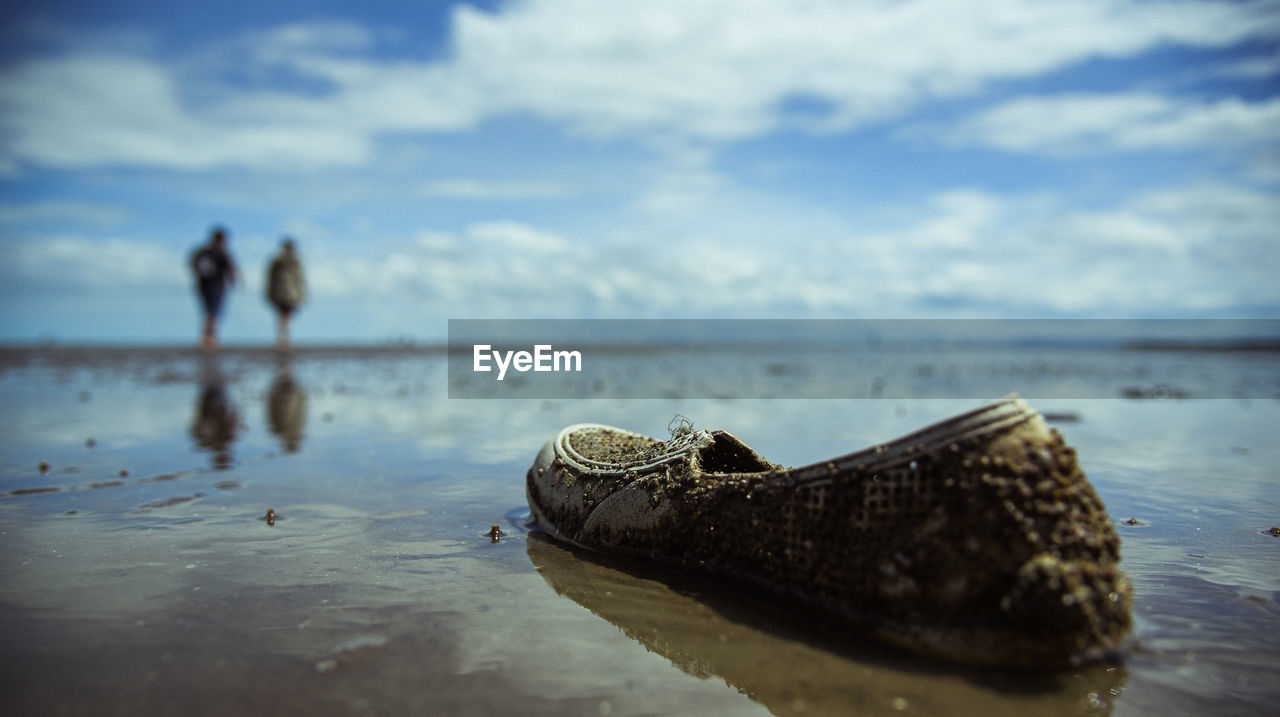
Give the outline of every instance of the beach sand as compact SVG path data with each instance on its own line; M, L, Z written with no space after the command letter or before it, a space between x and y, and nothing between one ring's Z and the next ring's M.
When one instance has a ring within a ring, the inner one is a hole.
M570 551L528 526L523 474L544 441L566 424L597 420L661 436L674 413L691 417L697 426L730 430L772 461L798 465L860 449L982 404L976 399L900 398L874 400L563 399L449 400L445 355L425 348L300 349L287 358L263 349L229 349L210 357L188 349L52 348L0 349L0 670L5 714L311 714L953 714L1261 714L1280 701L1280 539L1267 531L1280 523L1279 401L1272 398L1227 399L1045 398L1032 404L1055 418L1119 527L1124 567L1136 586L1134 639L1113 659L1057 674L978 670L916 657L828 628L824 622L718 580ZM1003 383L1017 391L1017 366Z

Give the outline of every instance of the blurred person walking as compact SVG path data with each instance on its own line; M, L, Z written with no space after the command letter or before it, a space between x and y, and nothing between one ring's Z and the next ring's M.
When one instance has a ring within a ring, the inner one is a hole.
M294 241L287 236L283 241L280 251L270 263L267 274L267 298L278 314L278 328L277 349L287 350L290 344L289 329L291 317L306 299L306 285L301 264L296 252Z
M201 346L203 350L210 351L217 348L217 323L222 311L227 287L235 284L237 276L236 266L227 248L227 231L222 227L215 227L211 232L208 243L195 251L190 259L190 265L196 279L196 287L202 303L204 318Z

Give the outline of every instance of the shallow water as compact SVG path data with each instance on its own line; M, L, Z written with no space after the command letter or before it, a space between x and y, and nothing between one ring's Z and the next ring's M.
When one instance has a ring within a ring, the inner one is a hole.
M903 654L833 631L824 623L714 580L571 552L527 528L523 473L543 442L567 423L598 420L662 436L673 413L732 431L770 460L795 466L878 443L983 403L974 399L799 400L633 399L449 400L445 355L425 350L300 351L287 361L265 351L228 351L214 358L180 349L0 351L0 675L9 714L442 713L471 714L1267 714L1279 699L1280 539L1266 532L1280 523L1279 402L1273 398L1170 400L1043 398L1032 404L1055 418L1119 527L1125 568L1135 582L1135 638L1113 661L1050 675L967 669ZM1195 360L1218 382L1240 358L1205 354ZM1008 391L1045 360L1008 358ZM1250 373L1275 383L1280 367L1267 356L1250 358Z

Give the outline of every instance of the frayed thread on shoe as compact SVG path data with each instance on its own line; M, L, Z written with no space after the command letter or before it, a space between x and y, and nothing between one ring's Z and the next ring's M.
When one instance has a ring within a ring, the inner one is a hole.
M678 438L694 431L694 422L681 414L676 413L668 424L667 428L669 435L669 440L674 440Z

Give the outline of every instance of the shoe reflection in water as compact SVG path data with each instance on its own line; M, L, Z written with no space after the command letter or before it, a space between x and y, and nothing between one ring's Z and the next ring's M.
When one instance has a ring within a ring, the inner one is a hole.
M232 466L233 458L231 450L239 429L238 414L235 406L230 400L226 390L225 379L217 362L217 357L210 357L201 365L201 388L198 396L195 417L189 433L197 446L212 453L212 464L215 469L222 470Z
M679 569L606 556L559 543L537 530L528 535L527 552L534 567L556 593L571 600L619 628L624 634L698 679L718 678L777 715L885 713L946 714L1107 714L1126 683L1124 666L1095 663L1069 672L1033 672L972 668L910 654L872 640L851 639L851 630L813 612L789 606L730 582Z
M279 441L283 449L288 453L295 453L300 449L303 439L306 420L307 398L305 391L293 378L289 361L286 357L277 366L277 372L269 391L267 405L267 423L271 432Z

